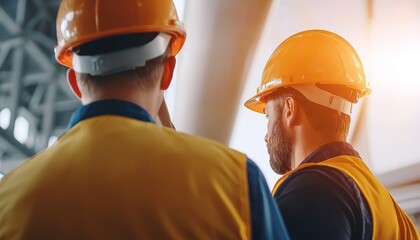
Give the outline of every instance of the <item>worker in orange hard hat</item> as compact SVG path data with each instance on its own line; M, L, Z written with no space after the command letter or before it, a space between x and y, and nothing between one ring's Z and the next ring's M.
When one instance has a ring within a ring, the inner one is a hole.
M178 19L177 12L171 0L63 0L58 13L57 28L58 44L55 51L57 61L70 68L68 78L71 88L84 105L75 111L70 121L68 131L51 147L34 157L2 179L0 183L0 239L241 239L288 239L280 214L260 170L246 155L209 140L176 132L171 128L154 124L166 109L163 104L163 93L170 85L175 64L175 57L182 48L186 35L183 25ZM165 126L172 126L167 114Z
M265 139L270 157L270 163L273 170L282 176L275 186L272 192L283 215L291 239L419 239L414 225L407 215L392 198L386 189L373 175L354 148L346 140L349 128L352 105L362 97L367 96L371 90L366 80L361 60L353 48L346 40L334 33L322 30L310 30L297 33L280 44L266 64L257 94L245 103L246 107L259 113L265 113L268 119L267 132Z

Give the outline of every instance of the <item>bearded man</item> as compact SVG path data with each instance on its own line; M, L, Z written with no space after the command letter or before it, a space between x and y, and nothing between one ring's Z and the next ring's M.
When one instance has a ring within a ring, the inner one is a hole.
M285 220L291 239L418 239L418 234L414 225L407 215L392 198L386 189L375 177L352 146L346 142L349 129L352 104L370 93L370 88L366 81L362 63L357 53L346 40L334 33L321 30L310 30L295 34L283 42L273 53L264 70L261 84L257 90L257 94L246 102L245 106L254 111L266 114L268 120L267 133L265 138L270 156L270 164L275 172L283 175L274 188L272 192Z

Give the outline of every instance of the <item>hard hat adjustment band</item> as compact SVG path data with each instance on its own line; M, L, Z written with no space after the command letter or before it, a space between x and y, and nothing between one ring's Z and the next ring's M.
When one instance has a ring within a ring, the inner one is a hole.
M298 91L305 96L308 100L312 102L326 107L332 109L336 110L345 114L350 115L352 111L352 102L345 99L341 97L319 88L314 85L310 84L306 84L302 85L293 85L288 87L292 88Z
M146 44L141 46L126 49L109 53L90 56L81 56L73 53L72 61L74 70L79 73L85 73L94 76L105 76L141 67L145 66L147 61L163 55L166 51L171 39L170 35L164 33L160 33L153 40Z

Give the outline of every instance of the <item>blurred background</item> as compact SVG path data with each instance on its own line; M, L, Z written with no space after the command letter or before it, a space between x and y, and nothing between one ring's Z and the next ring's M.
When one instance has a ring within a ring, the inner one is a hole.
M289 36L297 32L309 29L323 29L335 32L348 40L358 52L364 64L367 77L373 89L372 94L355 105L349 139L369 166L400 204L412 217L420 229L420 63L420 0L234 0L214 0L210 1L192 0L175 0L179 15L184 22L188 34L186 43L178 58L175 79L165 96L177 130L210 138L244 152L259 165L271 188L279 177L270 168L264 138L266 131L266 118L243 107L244 101L256 93L265 63L276 47ZM53 51L55 43L55 17L61 0L0 0L0 178L33 155L52 144L64 133L72 111L80 105L67 86L64 68L55 63Z

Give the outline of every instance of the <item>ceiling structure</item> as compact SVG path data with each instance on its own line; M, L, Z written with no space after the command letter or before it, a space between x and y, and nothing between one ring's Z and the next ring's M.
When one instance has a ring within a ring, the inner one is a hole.
M67 123L72 111L81 104L68 89L65 77L65 69L55 63L53 49L56 41L55 32L55 19L60 0L18 0L14 1L6 0L0 0L0 124L0 166L4 172L15 166L24 159L47 147L49 142L64 132Z

